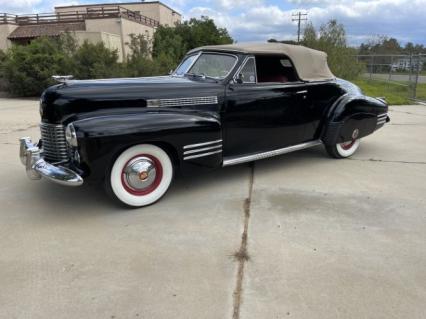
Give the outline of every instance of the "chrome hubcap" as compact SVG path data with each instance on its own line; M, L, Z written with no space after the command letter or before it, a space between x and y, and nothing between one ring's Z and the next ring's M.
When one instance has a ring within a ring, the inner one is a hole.
M135 190L142 191L152 186L156 179L157 174L156 169L155 163L150 159L146 157L138 157L135 158L127 164L123 171L124 175L124 182L131 188Z
M347 150L351 149L353 145L354 145L356 141L354 140L348 142L342 143L339 145L343 148L341 149Z

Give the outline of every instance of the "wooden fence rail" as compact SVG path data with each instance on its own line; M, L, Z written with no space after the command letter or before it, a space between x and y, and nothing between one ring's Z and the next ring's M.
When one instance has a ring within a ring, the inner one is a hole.
M137 12L129 10L120 6L115 7L108 6L104 7L87 8L85 11L72 11L52 13L40 14L16 15L5 13L0 13L0 24L9 24L28 25L35 24L58 23L77 22L81 22L87 19L95 19L110 18L123 17L142 24L154 27L159 26L159 22L148 17L142 15Z

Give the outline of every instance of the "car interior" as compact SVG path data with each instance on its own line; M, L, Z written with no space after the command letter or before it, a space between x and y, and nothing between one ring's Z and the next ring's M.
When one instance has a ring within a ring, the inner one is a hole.
M298 79L295 69L292 63L288 57L282 56L267 56L257 55L256 59L257 79L258 83L266 83L270 82L279 83L295 82L299 80Z

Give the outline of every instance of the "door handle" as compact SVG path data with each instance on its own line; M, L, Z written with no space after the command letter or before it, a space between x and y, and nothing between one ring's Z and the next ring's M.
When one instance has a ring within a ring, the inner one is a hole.
M300 91L296 91L295 94L298 95L306 94L309 92L306 90L302 90Z

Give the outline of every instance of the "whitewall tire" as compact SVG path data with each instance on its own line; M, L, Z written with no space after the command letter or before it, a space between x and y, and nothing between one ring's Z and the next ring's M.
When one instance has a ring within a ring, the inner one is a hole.
M141 144L129 148L120 154L113 164L109 174L106 179L106 187L108 192L114 198L127 206L136 207L143 207L154 203L160 199L167 191L171 183L173 176L173 166L170 157L164 150L157 146L149 144Z
M353 155L358 149L360 145L360 139L354 139L354 140L334 145L328 145L327 144L326 149L329 155L335 158L347 158Z

